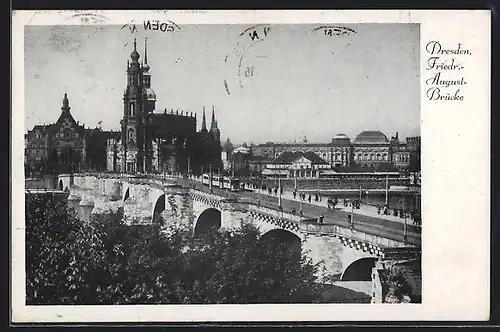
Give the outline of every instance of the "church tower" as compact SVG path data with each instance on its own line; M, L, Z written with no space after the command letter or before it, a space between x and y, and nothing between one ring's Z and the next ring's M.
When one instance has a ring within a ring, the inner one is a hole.
M122 171L130 172L143 171L144 169L143 165L145 142L145 124L143 94L143 76L142 69L138 61L140 56L137 50L136 40L134 37L134 49L130 56L131 61L127 61L127 86L125 90L123 99L124 103L124 111L123 118L121 122L123 151L122 162Z
M143 108L143 118L145 134L144 149L143 168L145 172L151 172L153 165L153 134L151 126L152 124L148 120L155 109L156 99L156 95L154 91L151 87L151 79L150 66L148 62L147 51L147 38L145 39L144 54L144 63L142 66L143 88L142 92Z
M206 123L205 111L205 107L203 107L202 123L201 126L201 132L207 132Z
M215 107L213 106L212 114L210 131L213 135L216 141L219 142L220 142L220 132L215 116Z

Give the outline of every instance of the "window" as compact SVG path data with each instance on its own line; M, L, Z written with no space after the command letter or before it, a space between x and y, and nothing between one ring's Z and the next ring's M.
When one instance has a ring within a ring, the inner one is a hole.
M134 130L131 128L129 128L127 134L129 143L133 144L134 142Z
M130 106L130 114L128 115L133 116L135 115L135 104L131 103Z

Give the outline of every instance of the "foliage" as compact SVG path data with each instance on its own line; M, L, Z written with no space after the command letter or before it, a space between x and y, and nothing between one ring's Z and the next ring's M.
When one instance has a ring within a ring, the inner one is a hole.
M28 195L26 201L26 270L27 304L110 304L169 303L259 303L314 302L318 297L319 288L315 282L316 267L304 256L286 244L260 240L260 231L251 225L242 225L239 229L209 234L201 239L193 237L191 231L178 227L161 226L162 218L155 218L159 223L155 225L128 226L123 221L123 210L92 216L89 222L82 222L65 205L37 195Z
M388 277L388 292L386 298L390 299L390 301L399 303L408 301L414 303L421 303L421 296L414 278L411 271L408 267L404 266L395 265L389 270Z

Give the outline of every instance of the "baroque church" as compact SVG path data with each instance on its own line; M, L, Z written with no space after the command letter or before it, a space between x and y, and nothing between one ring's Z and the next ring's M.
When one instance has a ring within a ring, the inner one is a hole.
M222 168L220 134L213 106L210 129L207 129L205 113L205 107L203 110L201 130L197 131L197 121L196 114L171 109L160 111L156 110L157 97L151 86L151 75L147 55L147 40L145 40L144 61L139 62L140 56L137 50L137 43L134 38L134 48L127 63L127 83L123 98L123 116L120 122L121 130L117 137L107 140L107 171L127 173L181 173L200 174L211 169L215 171Z

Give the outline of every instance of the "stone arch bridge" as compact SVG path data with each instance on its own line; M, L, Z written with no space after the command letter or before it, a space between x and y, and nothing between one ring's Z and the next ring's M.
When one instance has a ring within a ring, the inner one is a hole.
M73 175L59 175L57 183L58 187L71 191L67 199L82 207L91 208L92 213L111 211L123 208L125 221L130 224L150 224L156 222L159 215L170 224L191 228L195 234L201 234L211 230L238 228L243 222L251 223L260 229L262 238L266 237L301 244L301 249L324 268L324 273L335 276L336 280L371 280L371 270L376 260L398 260L411 258L420 255L420 249L398 241L331 224L318 225L314 220L307 220L296 215L258 205L254 202L237 199L232 199L188 186L177 185L172 181L165 181L151 178L104 174L77 174Z

